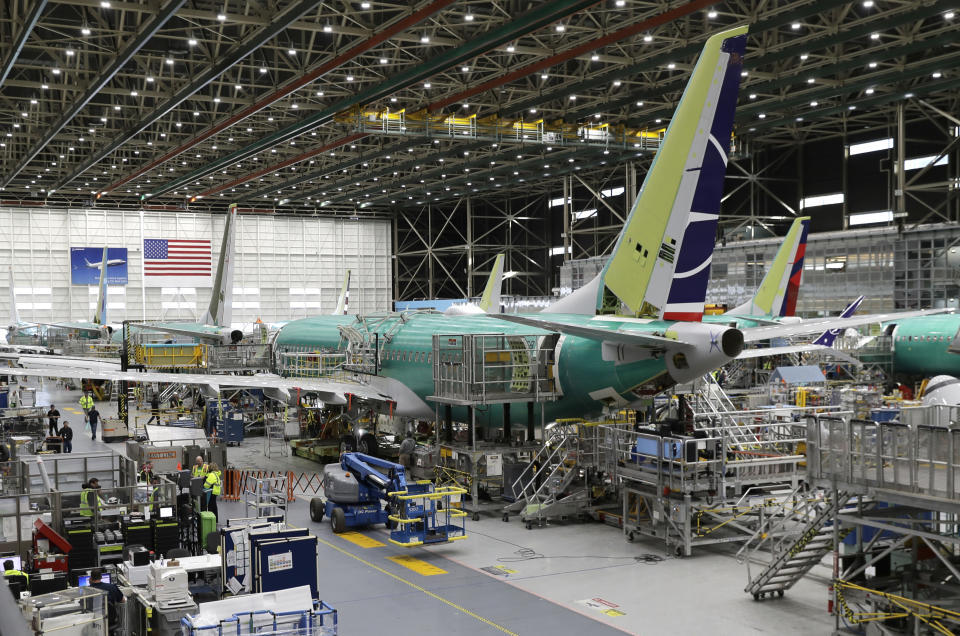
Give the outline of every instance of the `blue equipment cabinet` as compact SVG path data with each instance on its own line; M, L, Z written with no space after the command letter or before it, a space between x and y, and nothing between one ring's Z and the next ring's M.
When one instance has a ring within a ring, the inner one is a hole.
M206 411L205 429L208 435L215 432L218 438L228 444L238 444L244 440L244 425L242 413L235 410L228 400L208 400L205 407Z

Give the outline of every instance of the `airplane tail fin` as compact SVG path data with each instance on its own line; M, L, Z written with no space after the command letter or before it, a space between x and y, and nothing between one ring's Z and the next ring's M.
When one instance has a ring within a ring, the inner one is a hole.
M478 307L485 313L500 313L500 301L502 289L503 274L504 254L498 254L496 258Z
M228 209L218 264L209 306L201 321L205 324L228 327L232 321L232 304L233 282L235 221L237 204L231 204Z
M10 309L11 325L17 325L21 322L16 303L14 281L14 277L13 266L11 265L9 269L9 279L10 301Z
M349 290L351 274L351 270L347 269L344 278L343 283L334 314L337 315L343 315L347 314L349 301Z
M760 315L772 317L794 316L803 268L810 217L798 217L793 223L755 294L749 301L727 312L730 315Z
M743 26L718 33L708 39L616 244L612 257L596 279L544 311L588 314L619 312L623 306L628 314L666 319L699 321L703 312L730 143L746 42L747 27Z
M841 327L837 329L831 329L823 332L812 344L821 345L827 347L832 347L836 339L843 330ZM846 307L839 316L841 318L849 318L856 312L865 297L861 295Z
M102 256L102 265L100 269L100 276L98 286L97 304L93 320L93 324L106 325L107 297L107 276L108 248L104 246Z

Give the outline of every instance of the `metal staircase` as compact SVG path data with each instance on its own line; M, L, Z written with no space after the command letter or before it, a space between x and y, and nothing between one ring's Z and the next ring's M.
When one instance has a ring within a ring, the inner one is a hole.
M804 497L801 489L797 489L771 510L766 511L766 517L752 537L737 553L738 561L747 560L749 582L744 590L758 600L767 595L782 595L802 578L833 549L834 537L834 527L827 524L837 512L843 509L853 496L844 492L838 493L837 500ZM771 560L755 578L750 571L750 562L762 548L769 548Z
M542 526L547 518L575 514L587 503L588 493L584 487L571 492L567 492L571 484L581 473L579 440L576 425L558 425L548 439L514 483L514 492L518 494L516 501L504 507L504 519L508 518L510 513L519 513L529 529L535 523Z
M179 383L174 383L166 386L160 394L159 399L161 404L168 402L171 397L176 394L182 397L189 394L192 389L187 385Z
M698 382L699 386L691 395L690 407L694 413L694 420L699 421L704 417L711 421L715 427L721 428L728 441L726 445L734 450L744 450L759 445L760 441L755 432L755 427L743 425L737 418L738 408L711 374L705 374Z

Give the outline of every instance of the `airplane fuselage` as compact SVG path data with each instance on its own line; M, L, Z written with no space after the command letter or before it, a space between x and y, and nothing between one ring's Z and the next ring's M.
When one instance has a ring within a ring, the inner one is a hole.
M945 374L950 375L960 375L960 354L949 353L948 348L960 328L960 314L945 314L908 318L884 324L885 331L892 329L893 369L895 373L930 376Z
M461 334L504 334L513 349L508 355L514 378L513 387L519 397L527 390L526 375L530 363L529 350L520 336L535 337L539 347L552 350L553 364L541 377L550 378L559 397L542 405L545 419L598 415L605 406L622 406L679 382L688 381L730 360L736 353L723 351L724 333L736 331L722 326L552 313L551 320L571 325L582 325L614 332L647 334L699 342L696 352L658 351L622 345L510 323L488 315L445 316L436 312L371 316L364 318L370 333L379 334L379 374L368 377L369 383L395 398L397 415L424 418L432 418L436 404L428 398L435 395L433 338L438 335L453 338ZM322 350L346 351L347 342L339 327L365 328L355 316L320 316L290 322L279 330L274 340L275 354L318 352ZM503 422L503 408L499 403L476 407L476 423L495 427ZM510 421L521 424L528 419L524 403L510 410ZM466 422L467 407L454 406L453 419Z
M114 266L124 264L126 261L123 259L111 259L106 262L108 268ZM86 265L87 267L93 269L101 269L103 263L101 262L91 263L87 260Z

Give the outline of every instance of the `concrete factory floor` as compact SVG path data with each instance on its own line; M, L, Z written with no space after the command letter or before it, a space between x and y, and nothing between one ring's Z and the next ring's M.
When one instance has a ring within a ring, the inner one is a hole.
M403 549L389 544L383 527L352 534L334 536L328 522L317 524L309 520L308 498L302 496L289 505L288 522L310 528L319 539L320 589L322 599L338 610L342 634L404 633L431 634L548 634L552 636L617 633L656 635L775 633L781 636L831 633L834 623L827 612L826 566L814 571L820 577L803 579L781 599L756 602L742 591L747 581L746 566L737 563L732 555L735 548L699 547L690 558L671 558L660 541L641 539L628 544L620 530L597 523L553 524L527 531L518 518L504 524L498 515L482 514L480 522L467 521L468 540L427 548ZM123 453L123 443L105 444L84 433L78 392L65 392L48 381L37 402L46 405L52 399L75 430L74 453L108 448ZM319 465L297 457L266 458L262 454L263 440L258 436L227 452L231 464L270 470L318 471ZM248 516L242 502L220 502L220 519ZM97 403L104 415L115 414L115 404Z

